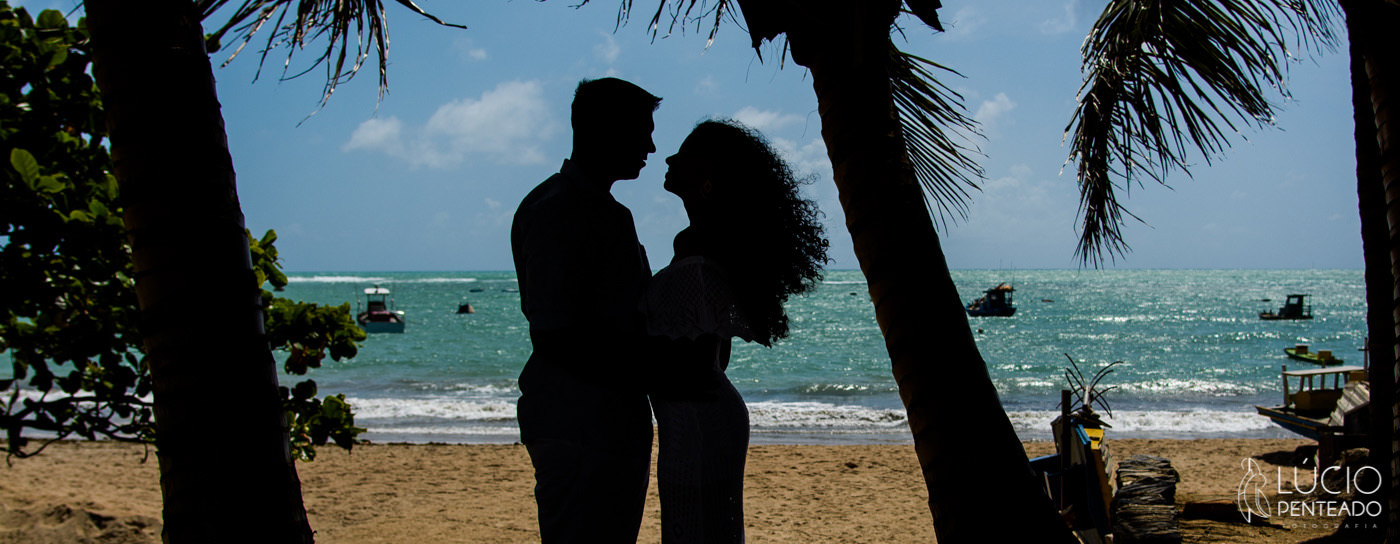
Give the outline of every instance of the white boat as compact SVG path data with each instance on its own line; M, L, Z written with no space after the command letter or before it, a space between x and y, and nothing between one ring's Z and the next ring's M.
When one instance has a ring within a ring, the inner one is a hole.
M404 312L393 309L393 302L388 289L376 286L365 289L366 303L366 309L357 314L357 321L360 327L367 333L404 333L405 326Z

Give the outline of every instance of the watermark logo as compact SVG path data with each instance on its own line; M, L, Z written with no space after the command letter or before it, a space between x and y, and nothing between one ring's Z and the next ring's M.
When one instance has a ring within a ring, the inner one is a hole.
M1379 470L1369 466L1353 467L1331 466L1319 471L1300 472L1296 467L1291 469L1292 480L1287 480L1283 467L1276 467L1272 474L1262 469L1254 458L1244 458L1241 464L1244 474L1237 489L1236 504L1246 524L1274 517L1281 518L1307 516L1345 518L1370 517L1374 518L1380 515L1382 508L1380 500L1365 500L1377 492L1383 485ZM1276 498L1271 503L1269 492Z
M1241 463L1246 472L1238 488L1236 501L1239 509L1244 518L1246 523L1251 523L1254 516L1265 520L1271 516L1269 504L1264 492L1269 480L1254 458L1244 458Z

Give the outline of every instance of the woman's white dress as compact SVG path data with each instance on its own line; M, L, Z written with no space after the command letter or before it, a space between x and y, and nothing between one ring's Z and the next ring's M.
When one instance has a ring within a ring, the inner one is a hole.
M650 335L670 339L668 350L712 350L714 354L687 353L685 357L666 357L653 363L658 366L658 378L651 400L658 427L658 478L664 544L744 542L744 526L742 502L743 475L749 436L748 413L743 400L723 372L728 365L732 336L752 340L752 331L739 314L725 270L713 261L696 256L677 260L651 278L644 303ZM708 335L717 337L719 342L693 342ZM705 364L677 363L676 359L709 362Z

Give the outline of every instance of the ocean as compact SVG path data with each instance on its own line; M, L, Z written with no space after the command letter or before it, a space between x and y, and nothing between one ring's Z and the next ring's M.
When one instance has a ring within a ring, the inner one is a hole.
M1281 401L1280 367L1301 368L1309 363L1287 360L1282 348L1307 343L1313 350L1330 349L1349 364L1362 364L1365 333L1364 285L1361 270L969 270L952 272L961 297L967 303L1002 281L1013 285L1017 311L1013 317L969 317L969 322L1003 403L1022 440L1048 440L1071 356L1086 376L1118 360L1103 382L1111 411L1109 437L1131 438L1294 437L1255 413L1254 404L1273 405ZM363 289L376 285L390 289L397 309L407 314L405 334L371 334L356 357L311 371L322 394L345 393L371 442L509 443L519 439L514 406L519 393L516 378L531 349L513 272L397 272L393 273L291 273L283 297L317 303L363 305ZM749 405L753 443L828 444L912 443L862 275L857 271L828 271L815 292L789 301L792 335L771 348L736 342L728 374ZM1257 313L1278 308L1289 293L1308 293L1314 320L1265 322ZM460 303L471 303L476 313L456 314ZM938 348L938 331L929 331L929 349Z

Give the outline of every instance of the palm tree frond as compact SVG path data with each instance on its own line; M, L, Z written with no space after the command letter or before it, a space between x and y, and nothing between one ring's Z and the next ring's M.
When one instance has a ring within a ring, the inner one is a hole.
M976 182L985 176L976 158L982 153L972 143L972 138L981 136L977 122L967 115L960 95L939 81L934 75L934 69L960 76L956 71L926 59L901 51L890 41L889 70L892 90L902 138L917 179L924 188L925 204L946 224L949 215L966 219L970 190L981 190Z
M937 10L942 7L940 0L905 0L908 11L918 18L928 26L940 32L945 31L937 15Z
M283 67L284 79L298 77L318 67L324 67L327 77L320 106L325 106L338 85L353 78L373 52L377 58L380 98L387 92L387 55L389 44L387 24L383 0L245 0L221 27L209 35L208 43L217 44L230 32L239 38L239 44L223 64L231 62L267 23L274 20L259 62L258 76L270 51L286 46L288 53ZM326 48L304 70L287 76L294 54L308 44L325 38ZM440 25L466 29L463 25L449 23L427 12L410 0L393 0L398 4ZM228 0L202 0L195 5L206 19L228 4Z
M670 35L678 26L684 33L687 23L695 22L696 32L700 32L702 24L708 22L710 26L707 38L706 49L712 45L725 16L734 17L733 13L732 0L681 0L677 1L661 0L648 25L648 30L653 34L653 39L659 35L663 18L669 17L670 21L667 26L666 35ZM624 0L620 12L630 11L631 0ZM625 22L625 17L620 16L619 21Z
M1177 169L1189 175L1188 157L1198 151L1208 165L1230 146L1231 137L1243 137L1241 127L1260 128L1273 125L1275 106L1265 96L1272 90L1287 98L1285 84L1289 37L1301 45L1326 46L1336 42L1329 30L1337 9L1324 0L1202 0L1188 3L1177 0L1111 0L1093 27L1082 48L1085 82L1079 92L1079 104L1065 132L1070 141L1069 162L1077 162L1081 201L1081 237L1075 254L1083 263L1098 266L1107 257L1125 254L1128 248L1120 234L1123 217L1134 217L1120 205L1116 194L1147 177L1162 184L1169 173Z

